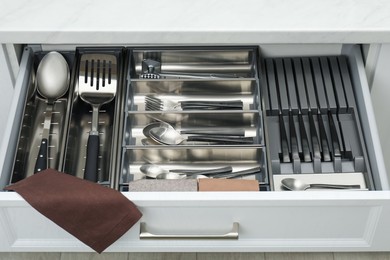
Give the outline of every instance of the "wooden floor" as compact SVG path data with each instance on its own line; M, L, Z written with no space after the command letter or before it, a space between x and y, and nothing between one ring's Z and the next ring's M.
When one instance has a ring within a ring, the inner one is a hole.
M357 260L370 259L377 260L390 260L390 252L383 253L379 252L377 253L104 253L100 254L92 253L0 253L0 260L308 260L312 259L319 260Z

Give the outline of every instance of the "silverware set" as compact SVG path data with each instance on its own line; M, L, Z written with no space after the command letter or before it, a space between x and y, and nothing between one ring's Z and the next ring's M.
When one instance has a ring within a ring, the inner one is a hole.
M149 95L145 95L145 107L147 111L171 111L194 110L243 110L243 103L241 100L223 101L204 101L200 100L182 101L175 101L158 98L157 96Z

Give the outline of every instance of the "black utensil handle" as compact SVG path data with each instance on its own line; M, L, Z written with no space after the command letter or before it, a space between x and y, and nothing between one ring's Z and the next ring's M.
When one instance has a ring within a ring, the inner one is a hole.
M359 185L347 185L329 184L310 184L310 188L319 188L336 189L359 189L362 187Z
M213 175L213 177L218 178L226 178L228 179L235 178L243 176L251 175L256 174L261 172L261 167L256 167L245 170L239 171L238 171L228 174Z
M310 162L311 160L311 154L307 135L306 130L304 123L303 117L301 112L299 110L299 116L298 114L300 132L302 149L303 159L304 162Z
M230 136L235 137L244 137L245 135L245 130L243 129L217 129L213 130L181 130L180 133L183 134L192 134L211 135Z
M235 100L231 101L180 101L180 104L183 105L191 105L208 106L235 106L233 107L239 106L243 106L243 102L240 100Z
M84 179L94 182L97 182L98 170L98 164L99 144L99 136L90 134L88 138L87 149L86 162L84 174Z
M180 108L184 111L195 110L242 110L242 107L229 107L223 106L219 107L213 106L199 106L187 105L189 106L184 106Z
M338 136L335 123L333 117L332 112L330 111L328 111L329 124L330 128L332 142L333 150L333 156L336 157L341 157L341 151Z
M220 173L231 173L232 171L232 167L230 166L224 166L224 167L209 169L202 170L186 169L173 169L169 170L170 172L183 173L190 174L188 175L195 174L202 174L207 173L205 174Z
M287 136L286 130L284 122L283 116L280 111L279 116L279 122L280 138L281 144L282 158L282 162L286 163L290 162L289 149L288 141Z
M330 150L327 137L326 134L325 127L322 116L321 114L318 114L318 118L320 133L321 143L322 151L322 155L323 161L328 162L326 161L331 161Z
M291 149L292 159L295 160L300 160L299 153L298 144L297 135L295 127L294 119L292 114L290 111L289 116L290 134L290 139Z
M310 112L309 111L310 132L312 142L313 150L313 158L316 159L321 159L321 156L319 139L314 121L313 114Z
M207 135L203 136L200 135L196 136L189 136L187 139L187 141L204 141L213 142L228 143L247 144L253 144L254 142L254 138L252 137L235 137L237 138L231 137L224 137Z
M41 141L40 147L36 162L34 170L34 173L36 173L44 170L47 169L48 148L48 139L44 138Z
M183 110L193 110L197 109L208 110L242 110L243 108L243 102L241 101L228 101L224 102L210 101L184 101L180 102L180 105Z

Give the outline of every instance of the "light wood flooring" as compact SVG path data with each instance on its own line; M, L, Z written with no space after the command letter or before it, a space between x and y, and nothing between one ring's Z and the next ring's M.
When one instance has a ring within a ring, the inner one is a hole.
M383 252L368 253L363 252L359 253L104 253L100 254L94 253L0 253L0 260L312 260L363 260L367 259L371 260L390 260L390 252Z

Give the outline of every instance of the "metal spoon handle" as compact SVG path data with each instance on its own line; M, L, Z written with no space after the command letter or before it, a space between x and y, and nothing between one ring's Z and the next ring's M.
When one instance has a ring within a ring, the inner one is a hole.
M334 189L359 189L362 187L359 185L347 185L329 184L311 184L310 183L309 188L317 188Z
M239 171L238 171L228 174L224 174L214 175L211 177L220 178L226 178L228 179L235 178L243 176L251 175L256 174L261 172L261 168L259 167L256 167L245 170Z
M204 175L209 174L228 173L231 173L232 171L232 167L230 166L224 166L226 167L214 168L215 169L197 170L179 169L174 169L170 170L170 172L183 173L185 173L189 175L195 175L200 174Z

